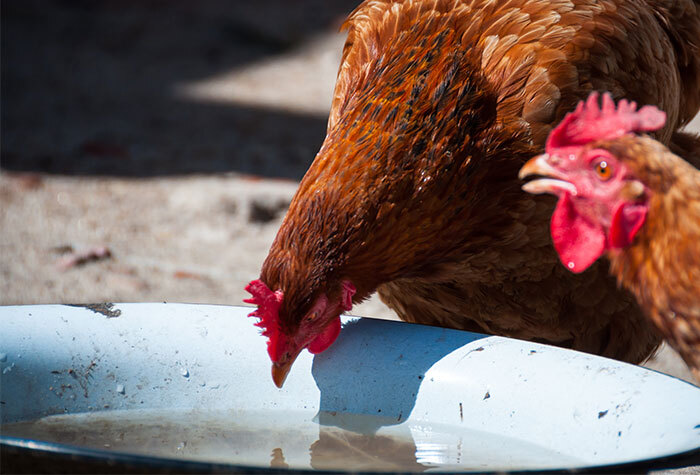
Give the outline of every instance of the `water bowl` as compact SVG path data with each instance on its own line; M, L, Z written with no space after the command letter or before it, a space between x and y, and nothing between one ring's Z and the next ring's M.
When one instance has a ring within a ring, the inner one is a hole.
M700 389L683 381L636 366L578 352L512 339L370 318L343 317L343 330L331 348L316 356L304 351L295 363L282 390L273 385L265 340L247 316L251 308L207 305L139 304L0 306L0 447L3 472L109 471L116 472L195 472L320 471L477 472L585 470L626 471L700 464Z

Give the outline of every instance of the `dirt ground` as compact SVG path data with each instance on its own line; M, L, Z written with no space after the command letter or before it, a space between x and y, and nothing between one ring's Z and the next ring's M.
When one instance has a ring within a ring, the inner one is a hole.
M256 276L297 184L322 142L344 35L336 31L358 0L268 0L253 2L126 0L62 0L52 1L4 0L1 5L2 82L0 181L0 304L161 301L242 304L244 285ZM685 366L666 348L649 366L686 379L690 377ZM396 318L376 297L352 310L354 314ZM699 116L692 126L700 131Z

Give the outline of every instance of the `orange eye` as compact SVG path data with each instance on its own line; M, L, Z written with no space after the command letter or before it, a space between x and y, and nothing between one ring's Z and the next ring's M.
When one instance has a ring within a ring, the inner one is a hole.
M314 312L308 315L307 314L306 320L307 322L311 322L317 318L318 316L318 312Z
M608 162L604 160L602 160L595 165L595 169L596 173L600 179L604 181L609 179L612 175L612 168Z

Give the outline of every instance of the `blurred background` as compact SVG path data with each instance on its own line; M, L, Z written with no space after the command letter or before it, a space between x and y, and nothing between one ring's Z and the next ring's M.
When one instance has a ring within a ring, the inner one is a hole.
M323 141L333 87L345 35L337 30L360 0L260 0L256 1L122 0L3 0L0 6L2 71L0 121L0 304L166 301L241 304L245 284L256 277L297 185ZM651 365L686 378L689 373L673 354L665 350ZM352 314L396 318L375 296Z
M0 304L113 301L166 301L241 304L244 285L256 276L297 184L314 157L324 137L331 96L345 35L337 31L358 0L329 0L202 1L36 1L12 0L2 1L2 147L0 184L2 209Z

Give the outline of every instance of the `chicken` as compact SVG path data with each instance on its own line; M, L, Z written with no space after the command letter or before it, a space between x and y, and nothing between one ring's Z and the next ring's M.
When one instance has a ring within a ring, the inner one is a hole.
M260 278L247 286L268 343L274 382L280 387L300 350L324 351L340 332L339 314L377 291L384 302L406 321L509 336L554 344L633 362L644 360L661 341L629 293L618 289L605 264L594 264L586 273L574 275L559 266L547 232L553 200L521 192L518 171L528 158L542 151L547 134L578 101L597 88L664 108L670 120L655 136L668 144L675 129L692 118L700 103L699 4L690 0L649 2L516 0L501 2L481 0L372 0L362 3L343 25L349 32L339 70L326 137L317 156L304 177L262 267Z
M598 95L594 92L585 104L581 103L549 136L545 153L527 162L520 172L521 178L535 174L543 177L527 183L523 188L532 193L551 193L559 197L551 222L551 234L560 259L572 272L581 273L604 254L610 260L610 271L620 284L632 292L649 318L690 367L696 379L700 383L700 171L649 136L632 133L660 129L665 121L665 114L652 106L646 106L637 111L635 104L622 100L616 108L611 97L604 94L602 108L598 104Z

